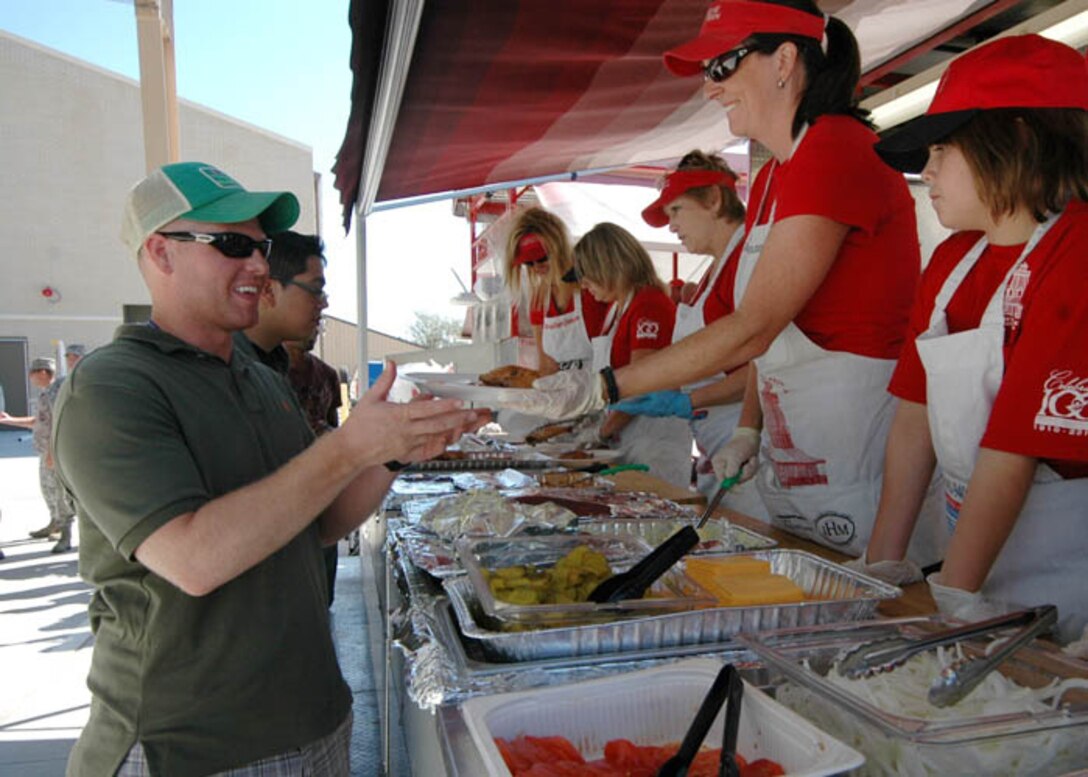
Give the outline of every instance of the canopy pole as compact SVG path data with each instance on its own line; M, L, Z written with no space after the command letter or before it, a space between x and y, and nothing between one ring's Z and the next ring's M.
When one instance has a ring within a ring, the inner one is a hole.
M358 322L357 339L358 373L359 377L358 392L359 398L369 387L368 320L367 278L367 245L366 234L367 216L357 211L355 222L357 266L357 312Z
M140 69L140 88L143 118L143 134L146 170L150 172L162 166L179 160L179 128L176 87L172 7L173 0L136 0L134 6L137 28Z

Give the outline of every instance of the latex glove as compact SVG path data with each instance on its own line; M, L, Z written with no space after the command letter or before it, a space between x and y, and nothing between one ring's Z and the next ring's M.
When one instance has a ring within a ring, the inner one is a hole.
M634 415L642 415L654 417L677 417L685 419L692 419L693 411L690 395L682 391L676 390L670 390L649 393L611 405L609 409L620 411Z
M922 571L914 562L905 559L900 561L886 560L868 563L864 555L843 564L849 568L893 585L899 586L922 581L924 577Z
M606 405L606 389L603 376L591 370L573 369L558 372L535 380L532 391L519 392L525 396L505 403L507 407L521 412L554 420L561 420L573 418L604 409Z
M1082 659L1088 659L1088 625L1083 630L1081 637L1077 640L1070 643L1062 648L1063 653L1070 656Z
M942 614L970 622L988 619L1005 613L1007 609L983 597L981 593L945 586L941 581L940 572L929 575L926 579L933 597Z
M754 476L758 468L758 458L761 436L760 430L749 427L736 427L732 437L711 459L715 475L720 480L734 476L739 472L741 476L739 482L745 482Z

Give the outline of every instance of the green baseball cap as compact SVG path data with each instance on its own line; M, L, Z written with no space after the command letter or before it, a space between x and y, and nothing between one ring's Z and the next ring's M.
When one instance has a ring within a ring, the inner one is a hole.
M170 222L180 218L210 223L231 224L258 218L267 235L289 229L297 220L301 210L297 198L291 192L249 192L230 176L215 166L201 162L184 162L162 166L132 188L126 201L120 237L135 256L148 236Z

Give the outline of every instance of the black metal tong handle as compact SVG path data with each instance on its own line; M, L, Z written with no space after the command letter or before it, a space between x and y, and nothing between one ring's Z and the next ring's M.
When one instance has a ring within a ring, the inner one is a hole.
M723 745L719 775L733 776L739 774L733 754L739 726L740 707L743 690L742 682L734 666L728 663L720 670L694 718L676 754L663 764L657 773L659 777L685 777L690 766L724 702L728 699L727 713L723 733Z
M648 587L669 569L701 540L697 532L692 526L684 526L627 571L616 574L599 583L589 594L589 600L596 603L609 603L629 599L637 599L642 597Z

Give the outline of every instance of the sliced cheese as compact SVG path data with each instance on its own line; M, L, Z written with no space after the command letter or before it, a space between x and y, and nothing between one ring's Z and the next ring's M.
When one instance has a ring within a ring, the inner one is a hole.
M748 556L741 555L715 558L700 558L696 557L687 559L685 565L688 575L701 581L710 580L728 576L757 574L770 575L771 571L770 561Z

